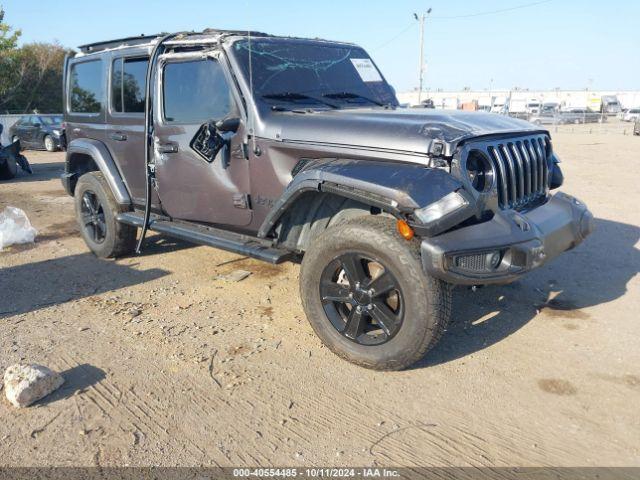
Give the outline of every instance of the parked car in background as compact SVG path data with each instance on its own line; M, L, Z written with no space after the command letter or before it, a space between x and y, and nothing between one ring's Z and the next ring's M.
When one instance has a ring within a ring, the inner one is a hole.
M554 111L549 112L544 112L537 115L531 115L528 120L532 123L536 125L552 125L561 123L559 118L559 114Z
M38 149L44 149L51 152L63 148L63 117L60 115L52 115L32 114L23 116L9 129L9 135L13 143L18 139L23 148Z
M629 122L633 122L639 119L640 117L640 108L633 108L628 110L625 114L623 118L623 120Z
M576 108L560 112L558 116L558 123L568 124L569 123L579 124L584 123L600 123L606 120L606 116L588 109Z
M640 118L638 120L637 118L634 124L633 133L635 135L640 135Z

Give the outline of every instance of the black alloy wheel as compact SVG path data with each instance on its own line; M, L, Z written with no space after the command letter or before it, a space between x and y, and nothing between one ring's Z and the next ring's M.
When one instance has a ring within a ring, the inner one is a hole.
M335 329L348 339L360 345L374 346L384 344L393 338L400 329L404 316L404 302L399 283L391 271L378 260L358 253L349 252L341 255L329 263L322 272L320 286L320 295L325 314Z
M81 205L81 211L82 225L89 237L97 244L103 243L106 237L107 232L107 228L104 209L99 200L98 196L94 192L87 190L83 193Z

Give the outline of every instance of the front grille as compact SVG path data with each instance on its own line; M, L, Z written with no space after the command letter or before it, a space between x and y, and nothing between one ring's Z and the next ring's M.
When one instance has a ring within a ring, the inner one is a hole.
M548 157L551 149L548 137L544 136L533 136L520 139L506 140L502 142L493 142L486 146L486 152L491 160L494 168L497 184L499 206L504 209L509 208L520 210L546 197L549 190L548 167Z

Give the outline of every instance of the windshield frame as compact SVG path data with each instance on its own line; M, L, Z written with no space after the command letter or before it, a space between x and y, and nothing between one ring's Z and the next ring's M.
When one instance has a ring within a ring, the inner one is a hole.
M331 105L321 103L310 98L310 102L304 102L301 98L293 102L275 100L271 98L264 98L264 94L280 94L289 93L321 97L325 93L336 93L335 90L324 92L313 89L298 90L289 92L285 91L278 91L260 92L255 89L255 84L252 92L248 71L248 66L244 65L243 59L237 55L234 46L237 42L248 41L248 36L237 36L225 45L225 51L233 68L234 74L238 83L244 86L246 90L255 106L259 112L291 110L332 110ZM399 107L395 89L390 85L377 65L365 49L355 44L314 39L279 37L252 37L251 42L267 41L284 45L299 44L305 46L312 46L356 49L363 52L378 72L381 79L382 88L386 88L392 100L382 106L366 101L358 101L336 100L332 98L326 98L329 102L338 104L338 109L371 108L395 108ZM345 89L345 93L350 91L349 87Z

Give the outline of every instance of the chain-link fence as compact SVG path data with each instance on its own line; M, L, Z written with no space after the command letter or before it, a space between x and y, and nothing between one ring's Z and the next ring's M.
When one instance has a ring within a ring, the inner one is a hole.
M0 123L3 127L2 135L0 137L0 144L5 145L11 143L10 135L9 131L11 126L12 126L24 115L20 114L0 114Z
M555 133L568 133L591 134L607 134L628 135L632 135L634 130L634 122L623 121L615 117L608 117L605 121L597 123L569 123L544 125L544 127Z

